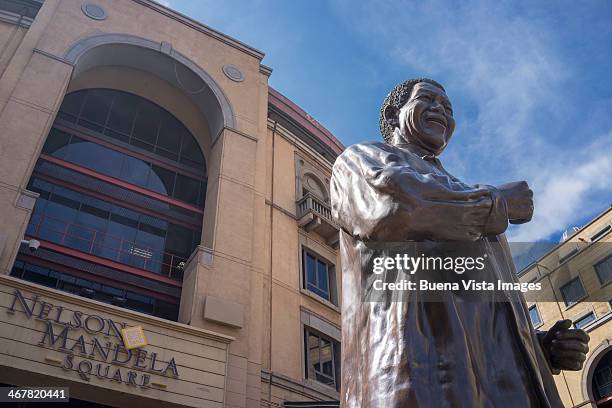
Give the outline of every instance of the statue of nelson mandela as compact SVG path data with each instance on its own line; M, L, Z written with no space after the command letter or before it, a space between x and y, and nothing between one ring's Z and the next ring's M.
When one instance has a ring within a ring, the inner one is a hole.
M447 172L438 158L448 144L455 128L452 105L442 85L430 79L414 79L398 84L386 98L381 109L380 126L384 141L358 144L348 147L335 161L331 182L332 214L341 227L342 291L342 367L341 406L345 408L534 407L562 407L553 378L561 370L580 370L588 351L588 336L583 330L572 329L570 320L559 321L546 332L537 332L533 329L523 295L518 291L503 291L504 301L461 302L451 293L441 302L391 302L375 303L363 301L363 274L371 273L362 268L359 252L369 243L435 241L462 241L494 243L502 250L490 252L494 273L508 282L517 282L516 272L504 234L509 223L518 224L530 221L533 210L532 192L524 181L496 186L467 184Z

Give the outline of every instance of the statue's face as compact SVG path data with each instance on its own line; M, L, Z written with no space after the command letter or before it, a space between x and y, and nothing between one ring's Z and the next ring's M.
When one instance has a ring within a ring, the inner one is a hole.
M414 143L437 155L443 151L454 132L455 126L451 104L446 94L443 90L432 84L424 82L420 82L414 86L410 99L406 103L399 111L399 125L401 133L409 142Z

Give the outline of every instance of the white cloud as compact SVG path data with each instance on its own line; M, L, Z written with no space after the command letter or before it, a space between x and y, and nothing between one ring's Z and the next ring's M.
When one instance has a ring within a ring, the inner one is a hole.
M571 224L584 217L581 212L594 210L588 207L590 203L598 202L603 205L611 204L605 199L610 197L610 185L609 181L612 177L612 161L609 156L609 144L602 149L589 149L589 155L574 167L565 168L564 163L558 163L549 167L547 172L535 181L538 193L535 203L535 211L533 221L516 230L511 236L512 240L519 242L531 242L548 236L562 229L568 228Z
M526 179L534 189L536 209L532 222L511 230L508 234L512 240L534 241L543 239L594 212L592 206L607 204L597 196L612 197L612 186L608 181L612 175L611 160L606 152L612 142L612 132L598 137L594 135L564 134L564 121L568 121L568 113L579 116L569 105L566 84L572 77L572 64L562 59L550 29L535 17L527 18L515 4L468 1L457 7L456 2L444 1L406 3L394 2L372 2L360 3L340 1L336 4L338 13L346 19L347 26L355 29L387 58L390 64L403 65L414 75L431 76L442 81L453 100L453 93L460 94L463 103L473 102L475 114L460 117L456 137L442 159L448 169L470 182L499 183L520 179ZM594 146L605 146L605 149L594 150ZM455 112L461 112L461 106L456 106Z
M167 7L171 7L171 2L168 0L153 0L163 6Z

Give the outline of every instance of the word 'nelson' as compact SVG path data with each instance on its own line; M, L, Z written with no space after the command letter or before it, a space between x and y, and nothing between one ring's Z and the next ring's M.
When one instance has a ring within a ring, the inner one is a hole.
M126 323L117 323L110 319L105 319L96 315L87 315L78 310L72 311L45 301L41 301L37 295L33 297L30 304L17 288L14 293L14 299L8 311L14 314L17 303L28 318L34 317L44 322L47 326L38 345L56 347L58 351L69 354L65 357L63 368L69 370L76 370L82 379L89 381L90 376L94 375L99 378L104 378L133 385L147 386L151 377L146 374L139 375L136 371L128 371L126 375L122 374L120 368L116 368L113 373L109 372L112 367L90 360L95 359L97 355L105 362L115 365L130 366L136 369L166 376L170 373L177 379L179 375L175 359L171 358L165 366L158 359L157 353L153 352L149 353L143 349L129 350L124 347L120 329L125 327ZM88 340L82 333L76 340L70 337L69 332L81 329L93 336ZM100 335L119 338L119 342L100 340L93 335ZM85 357L80 361L75 361L75 353ZM62 327L56 331L54 325Z

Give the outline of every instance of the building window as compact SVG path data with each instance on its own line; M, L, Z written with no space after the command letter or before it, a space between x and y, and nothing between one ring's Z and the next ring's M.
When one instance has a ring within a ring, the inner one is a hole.
M566 306L570 306L574 304L584 297L586 293L581 281L578 276L572 280L560 288L560 290Z
M589 313L574 321L574 325L577 329L581 329L585 327L597 319L594 313L595 312L589 312Z
M306 248L303 247L302 254L304 277L304 285L306 289L316 294L324 299L337 305L335 282L335 270L334 265Z
M559 264L561 264L568 260L574 256L579 252L579 249L577 248L573 248L573 249L563 256L559 258Z
M606 226L597 232L590 238L591 242L594 242L598 240L607 234L612 228L612 226L608 225Z
M196 141L182 123L164 109L145 99L130 93L107 89L87 89L71 93L65 97L58 115L61 121L77 125L108 137L116 141L128 144L137 148L154 153L171 161L195 168L200 170L205 164L204 157Z
M340 343L307 327L305 330L305 342L306 378L314 380L334 388L339 391L340 387Z
M184 265L200 241L207 183L206 164L201 150L193 135L169 112L142 97L111 89L85 89L66 95L36 164L27 188L40 194L27 227L26 236L41 240L41 250L32 255L23 249L18 255L12 274L21 278L94 299L170 319L176 319ZM156 289L150 293L143 288Z
M179 305L178 300L169 299L163 300L149 294L142 293L142 288L136 288L130 291L112 284L101 283L93 278L87 279L73 275L67 272L61 272L51 268L17 260L12 268L11 275L38 284L110 304L123 307L143 313L172 320L177 320Z
M529 313L533 327L537 327L541 326L543 322L540 315L536 305L532 305L529 309Z
M594 267L598 276L599 280L602 285L606 284L612 281L612 256L611 256L602 261L596 264Z

